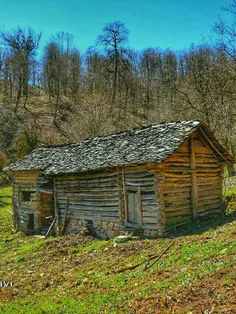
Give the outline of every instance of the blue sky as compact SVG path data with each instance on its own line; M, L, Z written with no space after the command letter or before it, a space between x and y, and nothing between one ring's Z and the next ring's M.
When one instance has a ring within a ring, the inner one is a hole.
M164 49L168 48L178 50L188 48L192 42L197 44L201 42L202 35L207 37L211 35L211 27L217 20L219 14L223 15L219 7L225 4L227 0L121 0L28 0L0 0L0 28L10 30L18 26L25 27L29 26L38 31L42 31L43 35L41 42L41 47L46 43L48 39L52 34L62 30L73 34L77 46L83 53L91 45L93 45L97 37L106 23L118 20L122 21L130 31L129 40L129 45L133 48L139 50L152 46Z

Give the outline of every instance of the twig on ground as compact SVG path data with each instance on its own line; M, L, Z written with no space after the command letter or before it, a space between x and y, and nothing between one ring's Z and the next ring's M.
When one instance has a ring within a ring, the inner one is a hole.
M168 246L165 248L163 252L157 255L154 255L148 258L148 261L145 266L144 269L145 270L151 267L166 253L174 243L176 241L172 241L172 243ZM146 262L146 260L141 262L140 262L134 265L129 266L116 271L116 273L121 273L127 270L132 270L138 267L144 263ZM151 260L152 260L155 259L155 261L150 264L149 264Z
M167 247L166 247L164 251L160 254L154 257L153 255L152 259L157 258L153 261L155 262L150 263L150 261L147 261L149 262L145 265L144 270L145 270L151 267L165 254L170 248L174 243L176 241L174 241Z

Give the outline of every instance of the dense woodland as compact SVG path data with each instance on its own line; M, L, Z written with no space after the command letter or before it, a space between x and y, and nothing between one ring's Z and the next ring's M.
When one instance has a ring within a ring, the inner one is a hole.
M128 46L129 31L122 22L114 22L106 25L93 45L87 49L86 54L81 54L78 47L74 44L73 35L63 32L56 33L47 42L41 58L37 56L41 35L30 28L26 30L21 28L1 32L0 61L0 166L22 157L36 147L43 144L58 144L77 141L87 138L163 121L194 119L199 119L211 127L222 143L232 154L236 154L236 21L236 0L225 8L232 16L232 22L227 24L221 20L214 25L215 41L196 46L192 44L188 50L179 52L156 48L158 41L142 51L136 51Z

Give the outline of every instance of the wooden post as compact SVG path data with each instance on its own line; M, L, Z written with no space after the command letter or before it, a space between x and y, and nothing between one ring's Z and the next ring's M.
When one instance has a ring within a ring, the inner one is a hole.
M157 223L158 233L159 236L163 236L166 225L165 206L165 202L163 198L163 193L165 185L165 169L162 163L157 166L157 171L156 171L154 179L155 185L155 190L156 202L158 209L158 210L160 213Z
M119 217L121 221L122 223L123 221L125 216L124 211L124 203L123 192L122 175L122 168L118 168L117 183L118 192L119 200Z
M124 214L125 218L125 222L129 221L128 220L127 203L127 195L126 191L125 176L124 167L122 167L122 177L123 193L124 204L125 216Z
M219 175L220 177L221 190L220 199L222 207L222 212L226 212L227 208L226 203L224 201L223 197L223 193L221 192L223 192L222 188L223 190L224 174L224 165L221 165L221 171Z
M141 188L139 185L137 193L138 201L138 226L141 227L142 227L143 223L142 212L142 197L141 192Z
M69 198L67 197L65 210L65 214L64 219L63 226L60 233L62 234L60 235L64 235L66 229L68 218L68 212L69 202Z
M195 219L197 214L198 206L198 199L197 180L196 170L195 151L195 147L193 137L191 136L189 141L190 159L190 169L195 171L191 171L191 197L192 209L193 219Z
M15 179L13 182L13 194L12 198L13 212L13 224L14 232L18 232L19 230L19 218L18 218L20 206L20 186L18 187L17 192L17 200L16 202L14 193L15 185ZM19 205L16 205L17 204Z
M38 178L36 186L36 193L37 205L37 209L39 213L36 217L37 225L34 226L35 231L40 232L42 228L42 208L41 199L42 195L39 190L40 183L39 182L39 175Z
M60 234L60 225L59 216L59 212L57 204L57 197L56 184L56 180L55 177L53 181L55 183L53 184L54 190L54 208L56 220L55 223L56 221L56 235L59 236Z

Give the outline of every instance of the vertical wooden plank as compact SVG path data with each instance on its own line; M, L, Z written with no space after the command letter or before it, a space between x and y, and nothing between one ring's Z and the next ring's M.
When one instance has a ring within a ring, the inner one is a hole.
M227 207L226 204L223 199L223 189L224 173L224 169L225 165L223 164L224 165L219 165L221 168L221 172L219 173L221 188L220 199L222 210L222 212L226 212Z
M12 202L13 206L13 225L15 232L19 231L19 219L18 215L19 217L20 205L20 184L17 189L17 204L16 201ZM15 180L14 178L13 185L13 194L14 192ZM13 196L12 200L14 198Z
M142 227L143 223L142 212L142 201L141 188L139 185L137 193L137 215L138 213L137 218L137 222L140 227Z
M68 220L68 213L69 201L70 201L69 197L67 197L65 209L65 213L64 218L63 225L61 229L61 235L64 235L66 228Z
M126 218L128 222L133 223L135 219L134 206L135 206L134 204L134 200L135 202L134 197L135 193L130 192L128 190L128 207L127 211L128 209L128 214Z
M137 192L133 192L135 193L132 193L133 197L133 207L134 219L133 221L136 225L138 222L138 199Z
M164 232L166 225L166 215L165 210L166 212L165 206L165 202L163 197L163 193L165 188L165 166L162 162L162 164L157 165L157 167L154 179L155 185L155 190L156 202L158 210L160 213L157 220L158 233L161 237L164 233Z
M54 177L53 181L54 185L53 183L54 193L54 208L56 220L56 235L59 236L60 234L60 225L59 216L59 212L57 204L57 193L56 184L56 180Z
M36 195L37 209L39 212L40 213L36 215L35 223L34 227L35 231L39 231L42 227L42 216L41 199L41 193L39 191L39 177L38 175L36 186Z
M127 190L126 192L125 176L124 167L122 167L122 178L123 192L124 206L124 210L125 222L128 222L128 211L127 207L128 199Z
M125 218L125 212L124 207L126 202L125 198L125 194L123 197L123 185L122 180L123 182L122 175L122 168L120 173L120 170L117 176L118 195L119 199L119 218L121 219L122 223Z
M197 214L198 206L198 199L197 180L196 170L195 151L195 146L193 136L191 136L189 141L190 159L190 169L196 171L191 171L191 194L192 212L193 218L195 219Z

